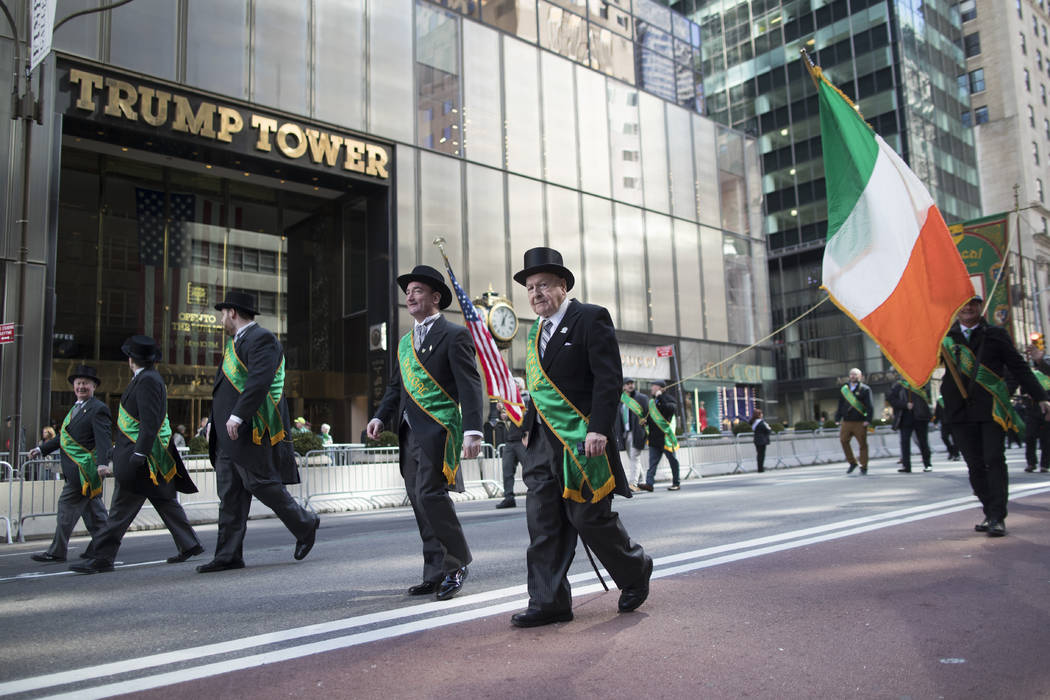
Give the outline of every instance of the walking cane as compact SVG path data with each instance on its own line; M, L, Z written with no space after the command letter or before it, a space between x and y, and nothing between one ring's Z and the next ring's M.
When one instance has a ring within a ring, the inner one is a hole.
M601 575L590 550L585 541L584 542L581 537L581 543L593 568L598 579L607 593L610 589Z

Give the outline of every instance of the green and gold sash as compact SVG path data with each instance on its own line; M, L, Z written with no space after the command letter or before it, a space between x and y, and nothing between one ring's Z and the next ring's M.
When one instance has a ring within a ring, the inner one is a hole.
M1023 438L1025 430L1025 424L1011 403L1005 381L994 372L984 365L977 366L976 356L968 346L956 342L947 335L942 342L946 361L953 363L959 372L968 379L972 379L993 397L992 419L1006 431L1015 431Z
M1036 369L1031 370L1035 376L1044 390L1050 393L1050 377L1040 371Z
M864 420L869 420L870 417L866 408L853 393L850 389L848 384L844 384L841 388L841 393L848 403L864 417Z
M463 442L462 417L458 403L441 387L420 362L413 344L413 335L410 331L404 335L399 342L398 354L402 384L410 398L426 413L446 431L443 462L443 473L449 486L455 485L457 473L460 466L460 454Z
M641 424L646 430L648 433L648 428L646 419L646 415L640 403L631 396L625 392L622 392L621 401L627 408L639 418Z
M594 457L587 457L578 453L576 446L585 441L589 425L589 416L584 416L564 395L546 374L541 365L538 348L538 333L540 322L538 318L529 331L526 359L526 376L530 395L538 413L563 446L563 472L564 484L563 497L581 503L586 501L583 495L583 485L587 486L591 492L591 503L597 503L615 489L615 480L607 454Z
M649 415L653 422L664 434L664 449L672 454L677 451L679 447L673 424L674 416L669 422L656 407L656 401L655 397L649 401Z
M914 393L921 397L928 406L930 402L928 394L923 389L912 386L907 380L902 378L897 382L909 391Z
M92 498L99 495L102 491L102 479L98 474L95 453L81 445L68 432L67 427L76 409L75 405L67 414L60 429L60 447L63 453L71 459L77 465L82 486L81 491L82 495Z
M157 436L147 456L150 478L154 485L159 485L159 478L169 483L176 473L176 461L167 450L172 434L167 414L165 415ZM129 413L122 403L118 410L117 428L134 443L137 443L140 430L140 421Z
M285 429L279 410L279 403L282 397L285 374L285 359L283 355L265 400L252 418L252 439L255 445L262 445L263 437L269 433L269 446L277 445L285 436ZM234 346L233 338L227 338L222 365L222 372L239 393L243 393L249 373L247 368L237 355Z

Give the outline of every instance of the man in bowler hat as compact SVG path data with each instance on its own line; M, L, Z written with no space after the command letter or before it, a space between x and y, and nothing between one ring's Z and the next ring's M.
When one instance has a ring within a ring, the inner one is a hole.
M609 311L602 307L566 299L574 284L574 276L563 264L560 252L544 247L526 250L523 269L514 275L514 280L525 287L537 320L529 334L526 359L527 386L532 402L524 421L527 451L523 477L528 489L526 505L530 542L527 552L529 607L512 616L511 623L520 628L573 620L568 571L575 554L578 535L596 555L621 590L617 608L622 612L632 612L647 599L653 562L640 545L632 541L611 505L614 492L630 498L631 492L621 464L614 435L622 381L621 357Z
M222 313L221 323L228 338L222 363L215 378L209 432L209 456L216 471L216 484L220 500L217 543L213 560L196 568L198 572L205 573L244 568L243 545L252 497L256 498L273 511L296 539L294 559L303 560L313 547L320 518L298 504L287 491L285 484L298 483L299 479L289 432L291 427L284 390L284 355L282 346L273 333L258 324L255 297L249 293L229 290L224 300L214 307Z
M33 560L41 562L60 562L66 560L68 541L77 521L83 516L85 525L93 537L99 534L106 522L107 513L101 497L103 477L112 472L109 467L111 443L111 414L104 402L93 396L101 382L94 367L80 364L68 378L77 400L65 418L57 436L30 451L29 459L35 459L61 448L61 467L65 483L58 501L56 529L52 543L46 551L30 555ZM86 558L93 555L93 547L89 546L81 556Z
M440 312L449 306L453 296L441 273L428 265L418 265L409 273L396 278L406 297L406 308L415 321L413 331L400 340L396 365L376 413L365 429L369 438L376 439L386 425L398 425L400 467L423 544L423 581L407 589L409 595L434 594L437 600L447 600L461 591L472 557L448 490L464 491L458 442L462 439L462 457L472 459L480 452L484 404L475 348L468 330L445 319Z
M106 525L92 540L94 556L90 561L71 565L70 570L84 574L112 571L115 558L123 537L146 500L150 502L173 537L179 553L167 559L168 563L179 563L204 551L175 493L196 493L197 489L190 478L178 453L167 417L166 392L164 381L153 365L162 357L160 349L152 338L137 334L127 339L122 348L133 376L121 398L117 424L117 435L112 457L116 485L111 502Z

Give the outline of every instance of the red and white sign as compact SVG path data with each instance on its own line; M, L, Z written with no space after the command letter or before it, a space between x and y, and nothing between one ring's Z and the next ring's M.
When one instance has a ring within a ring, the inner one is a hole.
M0 325L0 344L12 343L14 340L15 323L4 323Z
M665 346L660 346L656 347L656 351L657 357L662 358L666 358L673 357L674 353L672 344Z

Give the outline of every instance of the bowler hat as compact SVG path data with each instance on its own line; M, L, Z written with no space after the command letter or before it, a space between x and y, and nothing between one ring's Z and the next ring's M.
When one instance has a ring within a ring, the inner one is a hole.
M977 302L982 303L983 301L983 297L979 294L975 294L967 303L973 302Z
M154 363L161 359L162 355L160 348L155 341L151 337L143 335L135 335L128 338L121 347L121 351L127 356L131 358L140 364L145 363Z
M239 312L253 316L258 315L258 311L256 308L256 299L255 295L245 292L233 290L227 290L224 300L215 305L215 309L220 311L225 308L232 308Z
M101 381L97 374L96 368L82 364L77 366L73 372L68 378L69 383L73 384L74 380L78 378L84 378L92 380L95 384L96 388L101 385Z
M439 309L445 309L451 304L453 295L449 287L445 284L443 275L433 267L426 265L416 265L410 273L399 275L397 281L402 290L407 293L407 285L414 281L422 283L428 286L435 292L440 292Z
M536 247L526 251L524 255L524 268L513 276L514 280L524 286L528 277L534 274L548 272L555 274L566 281L566 292L574 287L574 276L563 264L562 255L555 249L544 247Z

